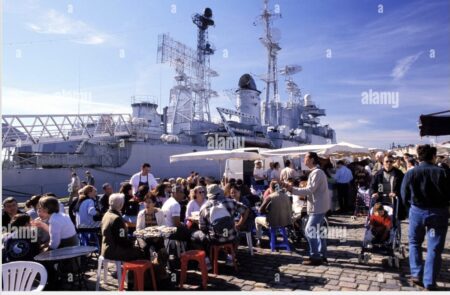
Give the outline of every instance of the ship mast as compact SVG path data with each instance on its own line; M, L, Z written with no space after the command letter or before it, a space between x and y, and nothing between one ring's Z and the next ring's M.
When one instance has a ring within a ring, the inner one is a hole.
M277 57L278 52L281 48L278 43L279 37L274 31L271 25L273 20L281 17L280 12L273 12L269 10L268 5L269 0L264 0L264 8L262 14L258 16L258 17L254 24L262 23L264 26L264 36L260 38L260 40L266 48L268 61L267 66L267 75L261 79L266 83L266 95L264 113L264 125L279 125L280 118L278 118L279 96L278 90ZM270 105L272 102L276 104L277 110L275 119L271 121L270 110Z

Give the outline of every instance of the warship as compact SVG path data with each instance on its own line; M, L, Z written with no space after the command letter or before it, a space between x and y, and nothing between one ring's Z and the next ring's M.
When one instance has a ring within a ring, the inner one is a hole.
M281 16L279 12L270 10L268 0L264 0L264 6L254 25L263 24L264 33L260 40L267 53L267 72L259 77L264 83L264 101L252 75L245 73L239 78L237 89L226 90L227 95L232 96L236 103L234 108L217 107L220 121L212 120L209 105L210 99L219 96L211 87L211 80L219 75L210 66L210 56L216 51L208 38L208 29L215 25L212 10L207 7L202 14L194 14L191 19L197 28L197 45L195 49L175 40L167 34L158 35L157 62L169 64L175 69L174 84L170 91L169 104L158 114L158 105L148 96L132 96L131 101L131 114L2 115L2 132L2 183L3 195L10 195L22 200L34 194L52 192L60 196L66 196L71 173L75 171L81 177L87 169L94 175L97 188L107 181L116 189L146 162L151 163L153 175L160 179L179 176L185 177L193 170L203 175L211 175L220 178L220 163L210 161L169 163L170 155L214 149L250 147L277 148L310 144L336 143L336 136L332 127L320 125L320 118L326 115L325 110L316 106L309 94L303 95L301 89L294 81L294 75L303 69L298 65L277 66L277 58L280 47L278 30L272 27L273 21ZM279 92L279 76L283 76L288 96L282 103ZM229 143L220 145L219 141Z

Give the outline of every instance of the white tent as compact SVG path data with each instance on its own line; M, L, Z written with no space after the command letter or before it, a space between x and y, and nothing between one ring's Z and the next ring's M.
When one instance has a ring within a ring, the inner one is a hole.
M181 161L206 160L224 160L230 159L253 160L257 160L262 158L258 153L254 152L249 152L234 150L211 150L209 151L204 151L188 153L175 155L170 156L170 163Z
M312 145L308 145L293 147L284 148L272 150L261 152L261 155L266 156L281 155L294 157L303 155L309 152L315 152L321 156L339 155L360 154L369 154L369 149L365 148L361 146L344 142L336 144Z

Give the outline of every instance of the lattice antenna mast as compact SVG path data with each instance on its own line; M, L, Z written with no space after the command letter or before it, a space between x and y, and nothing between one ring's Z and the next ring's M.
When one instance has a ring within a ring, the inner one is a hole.
M299 65L287 65L278 72L282 75L285 76L285 81L287 93L289 94L289 103L292 105L294 102L297 103L301 101L301 90L298 85L294 82L293 77L293 76L301 71L302 71L302 67Z
M210 64L210 55L214 54L214 50L208 39L208 29L210 26L214 26L214 21L212 18L213 14L211 8L205 8L203 15L197 13L192 16L193 23L198 27L197 44L197 63L196 74L197 82L194 86L193 90L195 94L194 107L195 113L195 117L201 120L211 121L211 117L209 107L209 100L212 94L210 82L210 77L218 74L217 73L209 70Z
M281 17L278 6L277 5L275 11L270 11L268 7L269 0L264 0L264 8L262 14L258 16L257 20L254 22L254 26L260 23L264 24L264 36L260 38L260 40L266 48L268 61L267 68L267 75L262 79L266 84L266 100L264 114L264 122L266 125L270 124L269 119L269 101L279 101L277 66L277 53L281 48L278 43L279 37L272 28L272 21ZM271 93L271 88L273 89L272 94Z

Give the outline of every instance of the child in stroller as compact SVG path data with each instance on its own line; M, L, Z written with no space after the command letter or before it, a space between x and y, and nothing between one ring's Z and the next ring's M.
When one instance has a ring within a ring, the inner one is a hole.
M374 205L372 214L370 217L369 226L370 224L370 231L373 237L372 239L372 243L382 243L388 240L390 235L390 230L392 227L392 221L387 211L382 204L379 202Z

